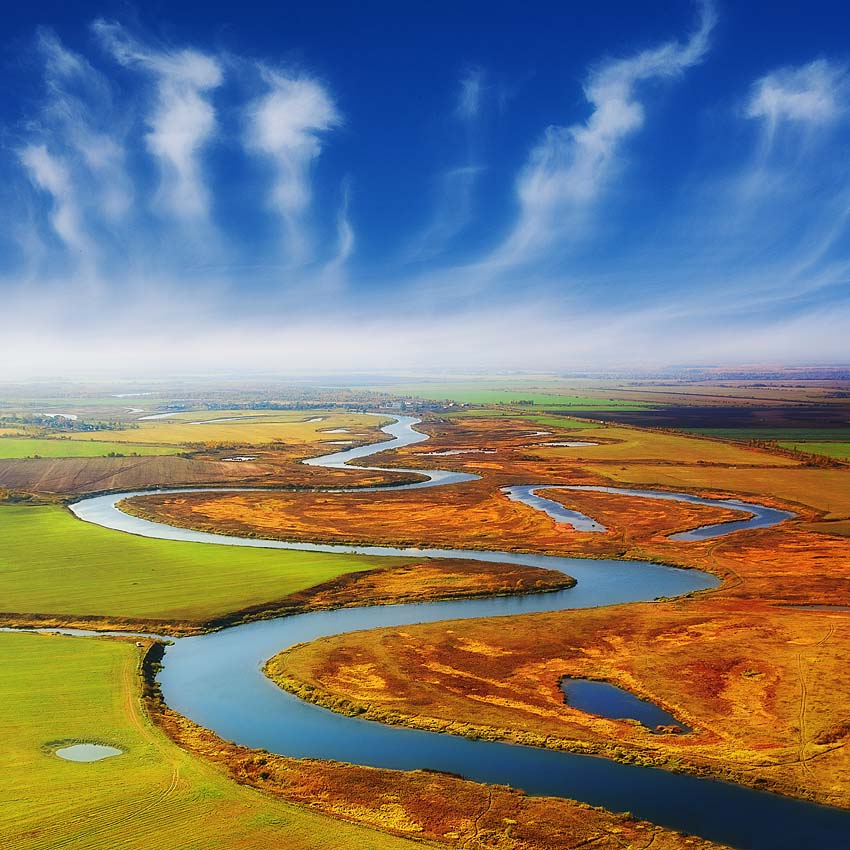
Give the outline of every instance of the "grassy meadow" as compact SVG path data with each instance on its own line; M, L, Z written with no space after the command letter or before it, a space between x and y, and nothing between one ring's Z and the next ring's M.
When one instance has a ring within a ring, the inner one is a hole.
M146 539L81 522L60 506L0 506L0 608L9 613L198 621L278 599L340 575L388 565L396 559L236 547Z
M295 850L404 850L421 845L329 818L268 796L230 780L220 770L183 751L152 724L142 710L138 695L139 650L133 643L97 638L76 638L48 635L0 633L0 737L4 766L0 776L0 846L17 850L44 850L64 847L76 850L208 850L213 847L231 850L265 850L274 846ZM57 758L52 751L61 742L98 742L120 747L124 754L93 763L74 763Z
M687 433L702 434L712 437L744 441L749 440L771 441L818 442L846 441L850 440L850 426L843 428L811 428L749 427L727 428L682 428L676 429Z
M4 438L0 439L0 459L14 459L40 457L45 458L86 457L103 457L111 454L147 456L176 454L180 448L173 446L167 446L98 441L91 439L89 433L89 439L78 438L74 439Z
M681 435L664 432L612 426L600 426L587 436L588 441L600 439L606 442L599 446L577 449L538 446L534 448L534 453L547 457L572 457L579 453L587 460L637 462L641 460L674 461L678 464L714 464L774 466L794 466L798 462L793 459L743 446L699 438L695 435Z
M778 467L749 468L684 466L626 462L606 467L586 467L603 474L619 486L659 486L670 489L722 490L744 497L769 496L811 507L823 513L825 519L842 519L850 517L850 473L845 469L819 469L799 467L784 468Z
M783 441L778 444L783 447L796 451L820 455L841 460L850 460L850 442L799 442Z
M476 409L452 410L443 415L447 418L453 419L475 418L490 418L494 419L505 418L527 422L536 426L556 427L571 430L583 430L598 427L596 423L572 419L565 416L557 416L550 413L534 413L519 409L489 408L491 409Z
M469 383L436 383L425 382L371 388L377 391L438 401L447 400L462 403L484 405L504 405L515 404L519 401L533 402L534 407L606 409L639 409L650 405L645 402L619 399L614 397L580 395L562 392L555 387L550 389L519 383L515 385L483 382Z

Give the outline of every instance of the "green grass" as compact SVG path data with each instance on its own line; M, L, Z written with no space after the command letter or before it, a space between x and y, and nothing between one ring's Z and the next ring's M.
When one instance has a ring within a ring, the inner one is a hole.
M550 426L570 430L581 430L600 427L597 423L584 422L562 416L556 416L549 414L541 414L531 413L521 409L487 408L479 409L452 410L446 413L445 417L456 418L502 418L522 420L534 425Z
M181 448L173 446L142 445L79 439L8 438L0 438L0 459L13 459L38 457L49 458L78 457L100 457L112 454L148 456L174 454L179 452Z
M580 408L592 410L611 409L623 410L644 408L657 405L613 398L598 398L580 395L564 394L555 391L542 391L538 388L527 388L520 384L492 388L474 383L423 383L370 388L377 391L391 393L395 395L405 395L438 401L452 401L471 404L511 404L521 400L533 402L535 407L558 408Z
M0 610L10 613L51 614L144 618L196 621L274 600L340 575L411 560L224 546L148 539L106 529L78 520L60 506L0 506Z
M133 644L105 639L1 633L0 644L0 742L4 765L0 775L0 847L18 850L45 850L59 847L80 850L213 850L264 850L273 846L290 850L413 850L417 844L323 816L243 787L171 742L142 712L137 695L138 650ZM67 741L100 742L124 748L123 755L88 764L67 762L53 755L54 744Z
M850 442L789 442L783 441L778 444L783 447L797 451L825 456L843 460L850 460Z
M850 441L850 427L844 428L822 428L752 427L730 428L706 428L680 428L676 429L688 433L692 433L725 439L742 440L783 441L812 441L816 442L827 441Z

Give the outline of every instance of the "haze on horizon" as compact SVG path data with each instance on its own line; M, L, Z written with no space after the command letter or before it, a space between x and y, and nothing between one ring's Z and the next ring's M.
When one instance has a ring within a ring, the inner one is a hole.
M850 77L841 3L818 0L781 10L762 0L747 4L655 0L641 5L605 0L591 8L539 2L512 9L476 2L399 10L396 4L289 6L270 12L260 3L202 5L186 1L169 4L163 19L112 1L13 9L5 38L8 100L0 111L2 194L0 379L100 373L185 374L194 370L302 370L647 367L676 363L824 363L845 361L850 330L850 156Z

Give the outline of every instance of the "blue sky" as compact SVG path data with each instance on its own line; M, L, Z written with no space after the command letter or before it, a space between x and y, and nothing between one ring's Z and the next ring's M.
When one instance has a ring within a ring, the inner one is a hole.
M385 368L574 368L704 363L845 361L850 319L850 156L850 24L841 3L710 2L480 3L243 3L40 3L7 8L4 32L6 96L0 104L0 286L4 308L0 370L5 376L111 369L159 370Z

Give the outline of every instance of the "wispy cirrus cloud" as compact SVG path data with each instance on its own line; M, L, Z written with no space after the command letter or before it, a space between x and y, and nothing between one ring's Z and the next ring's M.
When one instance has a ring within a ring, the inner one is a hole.
M146 276L159 287L170 277L177 281L210 274L226 278L228 265L244 269L247 265L231 235L233 193L237 188L241 204L255 194L257 211L269 186L251 169L245 170L254 183L234 183L209 154L216 141L233 162L247 164L259 155L271 162L274 175L267 205L285 222L286 239L252 248L251 265L259 271L304 263L311 240L307 221L312 193L312 167L321 152L321 134L342 122L327 87L303 72L291 75L239 56L159 43L130 33L123 25L98 19L90 26L105 54L89 58L66 47L52 30L38 29L33 42L42 73L42 97L32 105L28 120L16 129L17 179L23 171L28 179L6 188L4 204L20 206L5 226L5 241L17 249L4 263L57 282L85 276L89 282L134 279L142 287ZM339 271L354 249L353 228L345 189L337 222L339 246L322 250L325 263ZM132 73L120 76L109 59ZM139 124L147 128L143 134L134 133Z
M311 246L304 224L304 215L309 207L311 199L310 168L321 152L323 134L341 123L341 118L329 93L317 80L302 76L291 76L263 67L260 72L269 91L252 102L248 110L246 144L249 150L261 155L272 163L274 178L268 202L280 215L285 225L289 251L293 259L303 261L309 257Z
M593 110L585 122L567 127L554 125L547 129L542 139L533 150L517 181L518 219L509 235L488 259L489 266L513 266L539 258L540 252L557 239L567 238L582 225L588 209L608 184L617 167L617 155L626 139L642 127L645 120L644 106L637 94L640 83L676 77L703 60L709 48L709 38L717 19L711 0L701 2L698 28L684 43L670 42L627 58L606 62L591 73L584 86L584 95Z
M747 117L764 121L768 134L771 138L780 124L784 122L801 125L822 126L834 121L846 108L844 101L848 91L848 76L846 66L834 64L822 59L801 66L780 68L758 79L753 86L746 108Z
M472 67L465 71L459 81L453 117L460 124L464 137L465 150L460 164L453 165L437 175L435 181L433 210L429 223L409 240L403 255L406 262L419 262L431 259L441 254L473 219L474 196L478 180L486 170L480 162L479 128L486 89L484 68Z
M50 222L55 233L72 253L77 263L91 261L92 244L84 231L81 212L77 202L77 194L66 163L59 157L50 152L44 144L33 144L25 147L19 151L19 157L34 184L51 198Z
M350 215L350 209L352 193L351 179L349 175L342 181L341 190L341 197L336 220L336 250L333 256L325 265L322 271L322 282L326 284L328 288L338 288L342 282L341 278L345 265L354 251L355 245L355 234Z
M91 197L94 191L97 202L108 219L120 219L127 211L133 199L133 189L126 172L126 161L122 121L117 115L110 84L105 75L98 71L83 56L66 48L52 31L41 28L36 37L36 49L43 61L46 96L40 122L44 136L60 137L68 150L88 172L87 193Z
M676 148L675 172L661 176L670 142L650 123L654 89L707 59L715 15L705 3L691 35L601 62L587 71L566 65L558 71L585 81L563 99L584 95L583 113L548 128L532 125L533 149L507 121L551 107L527 82L528 109L518 100L498 115L499 78L494 72L470 66L443 92L442 125L432 112L418 118L435 144L431 161L408 156L412 186L427 168L434 192L419 222L396 203L397 222L382 213L382 195L405 191L380 173L395 116L375 101L363 122L351 92L350 162L334 156L326 173L317 168L342 122L333 87L313 74L203 46L177 46L105 21L93 25L103 51L75 53L47 30L36 35L44 94L16 126L2 128L13 141L2 194L7 226L0 228L4 322L25 334L38 327L45 364L96 362L91 348L77 345L83 331L103 350L121 352L123 368L243 366L276 362L381 367L390 349L401 365L559 368L580 363L609 364L730 357L837 356L850 329L849 168L842 153L850 131L846 65L825 59L744 79L703 80L680 116L694 149ZM640 132L642 163L620 205L617 180ZM506 215L514 226L483 262L475 241L503 226ZM13 268L4 246L14 239L37 260ZM740 187L758 167L766 178L748 195ZM0 358L24 344L0 334ZM87 299L78 298L85 278L103 284ZM398 247L413 230L403 261L416 264L400 271ZM369 156L375 160L370 184L357 169ZM483 146L491 118L500 145ZM604 209L609 228L590 227ZM646 200L636 218L630 197ZM516 208L496 203L510 193Z
M461 78L455 113L460 120L468 122L477 118L481 109L485 86L485 71L479 67L471 67Z
M215 109L210 98L211 93L223 83L222 66L216 58L191 49L156 49L137 41L119 24L99 19L93 23L92 28L104 46L121 65L142 70L154 78L156 91L155 105L146 119L150 129L145 138L149 150L160 164L161 174L159 196L164 210L182 219L206 218L209 213L210 195L200 161L201 150L214 138L217 126Z

